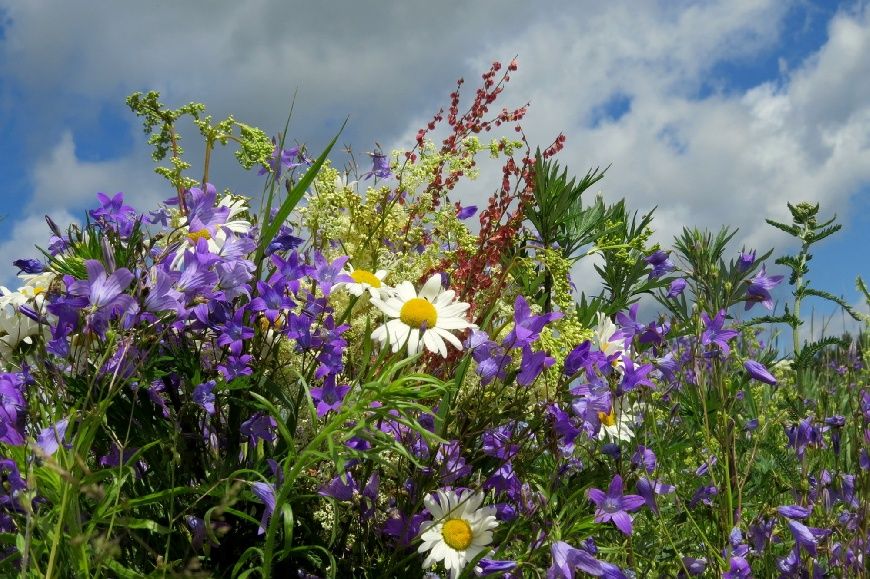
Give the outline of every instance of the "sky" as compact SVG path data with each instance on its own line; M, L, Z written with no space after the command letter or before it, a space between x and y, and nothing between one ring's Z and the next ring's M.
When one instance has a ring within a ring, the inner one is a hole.
M816 0L595 1L533 2L514 0L372 2L249 0L245 2L153 0L146 2L0 0L0 269L0 282L14 285L13 259L39 256L33 245L47 245L46 213L62 224L81 220L100 192L124 192L128 203L145 212L173 193L154 172L141 126L123 102L132 91L159 90L163 102L173 107L192 101L203 102L217 119L230 114L273 135L283 128L293 93L296 97L289 137L318 152L349 118L340 141L361 157L378 143L386 149L411 147L414 135L448 99L459 76L469 91L493 60L518 60L519 68L500 100L501 106L531 105L523 124L531 144L545 146L561 131L568 139L558 161L581 176L591 167L611 167L599 185L607 202L625 198L630 208L643 212L656 207L655 239L667 246L683 226L740 228L733 247L776 248L776 255L797 250L781 233L764 223L765 216L789 222L786 201L820 202L823 216L837 215L845 229L818 246L810 275L813 285L860 304L854 277L870 278L870 12L869 3ZM240 171L228 150L220 154L211 176L218 188L256 195L263 185L256 174ZM494 188L498 175L487 174L461 191L463 204L482 203ZM578 286L595 292L594 272L589 264L578 269ZM193 160L202 152L190 130L186 142ZM819 316L832 310L817 302ZM834 333L843 326L835 315ZM772 273L786 273L771 263Z

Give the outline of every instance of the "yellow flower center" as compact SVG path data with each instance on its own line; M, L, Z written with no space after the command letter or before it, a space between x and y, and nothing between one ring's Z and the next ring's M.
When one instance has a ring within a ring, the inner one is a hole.
M616 423L616 418L615 413L612 409L609 414L602 412L598 412L599 419L603 425L608 426L614 426Z
M188 237L192 243L196 244L200 239L210 240L211 236L207 229L202 229L198 231L188 233Z
M374 288L380 288L382 284L380 279L370 272L365 270L358 269L348 274L354 279L355 283L366 284Z
M435 307L427 300L420 298L412 298L403 305L400 312L400 320L409 326L416 328L422 328L425 323L426 328L431 328L435 326L437 319L437 313Z
M455 550L459 551L463 551L471 545L473 537L472 529L468 523L462 519L450 519L443 524L442 529L442 536L446 544Z

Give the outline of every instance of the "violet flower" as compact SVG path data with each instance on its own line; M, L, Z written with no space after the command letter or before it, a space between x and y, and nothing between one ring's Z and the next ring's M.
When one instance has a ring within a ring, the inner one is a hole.
M372 159L373 165L372 170L360 176L365 180L369 179L373 176L378 179L386 179L392 176L389 160L386 155L381 152L369 153L369 154Z
M45 271L45 265L38 260L34 259L19 259L12 262L12 265L19 268L18 274L24 273L29 274L38 274Z
M544 369L550 367L555 363L555 359L547 355L547 353L542 351L533 352L530 347L526 346L523 349L520 373L517 376L516 381L518 385L525 386L531 385Z
M687 284L686 280L683 278L677 278L670 283L666 298L673 299L677 297L682 294Z
M547 579L574 579L576 570L595 576L600 576L604 573L601 564L594 556L585 550L576 548L563 541L557 541L551 544L551 551L552 563L547 572Z
M258 535L263 535L265 532L276 506L276 497L274 485L270 483L258 482L252 483L252 492L264 503L265 507L258 530Z
M215 404L216 397L213 391L216 385L215 380L210 380L195 387L192 396L193 401L202 408L210 415L214 415L216 411Z
M703 333L701 339L701 344L707 346L714 345L718 347L723 356L728 356L730 352L728 342L739 334L736 330L723 329L725 318L725 310L723 309L712 319L708 316L706 312L702 312L701 317L706 329Z
M323 386L311 388L310 393L312 398L317 404L316 411L319 418L323 417L330 411L337 411L341 408L344 398L351 388L348 384L337 385L335 374L330 374L324 378Z
M277 422L272 416L264 412L256 412L247 420L242 423L240 427L240 433L248 438L248 441L251 446L255 446L259 440L264 440L265 442L272 443L277 439Z
M670 260L667 252L660 250L658 250L653 253L644 259L645 262L653 266L653 270L649 274L648 279L656 279L675 269L674 263Z
M591 488L586 491L587 498L596 505L595 521L600 523L612 521L624 535L632 535L632 517L628 513L638 510L645 502L644 497L637 495L623 495L623 482L620 475L615 475L610 484L607 493L597 488Z
M766 271L766 266L762 265L761 271L749 281L746 296L745 310L750 310L756 303L760 303L766 308L771 311L774 307L772 297L769 291L781 282L784 277L782 275L772 276L767 276Z
M541 331L546 324L563 317L562 312L551 312L541 315L532 315L529 305L522 295L518 295L515 301L514 308L514 326L508 335L501 344L507 348L518 348L529 346L539 338Z
M755 360L747 359L744 363L744 367L751 378L770 385L776 385L778 380L769 372L765 366Z

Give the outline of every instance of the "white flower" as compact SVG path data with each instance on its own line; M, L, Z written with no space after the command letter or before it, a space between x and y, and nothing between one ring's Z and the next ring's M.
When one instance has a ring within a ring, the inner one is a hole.
M613 401L611 409L609 413L599 412L598 417L601 422L601 428L599 431L598 438L603 439L607 436L622 441L630 441L634 436L633 428L637 423L637 418L634 407L626 408L620 399Z
M353 295L358 297L362 296L364 292L368 291L372 298L388 298L393 289L383 284L383 282L388 272L385 270L377 270L374 274L367 270L355 269L348 264L345 273L354 279L354 283L342 282L335 285L334 289L343 288Z
M462 343L450 331L477 327L465 319L463 314L470 307L468 303L454 301L455 295L454 290L442 290L440 274L434 274L424 285L418 295L410 282L404 281L395 288L394 294L384 301L376 297L371 299L371 303L393 319L375 329L371 336L373 340L383 343L388 342L392 347L392 352L398 352L403 345L407 344L408 355L412 356L420 352L423 347L446 358L447 350L445 339L461 351Z
M630 356L630 351L626 348L624 338L618 336L614 337L618 330L613 321L602 313L598 311L597 316L597 325L595 331L595 342L599 350L609 357L622 351L623 355ZM624 371L624 363L621 356L610 362L616 370L621 373Z
M437 497L431 494L424 498L424 504L433 517L432 521L424 522L421 526L421 538L423 542L418 549L419 554L429 551L422 568L427 568L442 560L451 578L455 579L467 564L478 556L492 540L492 532L497 526L494 507L480 507L484 498L482 493L466 490L462 495L450 490L446 491L438 490Z

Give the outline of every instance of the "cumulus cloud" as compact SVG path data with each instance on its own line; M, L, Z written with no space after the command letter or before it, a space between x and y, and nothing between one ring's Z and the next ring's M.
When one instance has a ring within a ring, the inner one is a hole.
M741 227L738 242L763 249L784 242L779 233L762 222L764 215L786 220L786 200L820 201L827 212L847 213L850 201L870 180L870 10L864 5L837 13L828 24L827 41L805 60L782 61L766 82L738 90L714 74L719 63L749 64L760 54L775 54L786 32L786 18L796 3L773 0L725 0L662 2L555 2L545 10L530 2L509 2L343 3L334 1L291 9L279 0L258 0L214 9L206 2L86 5L44 0L6 5L7 25L0 46L0 71L17 92L36 128L31 134L32 209L69 210L98 191L137 190L150 201L165 196L151 174L145 145L137 128L135 151L122 158L96 163L77 159L69 127L80 108L117 104L132 90L158 89L173 107L191 100L204 100L215 117L230 114L273 131L283 126L290 94L299 89L290 135L318 147L327 142L347 114L351 122L340 142L352 144L358 155L377 140L389 147L411 145L415 133L445 101L456 77L465 76L468 88L492 60L519 56L520 68L502 99L506 106L532 103L524 125L532 143L546 145L561 131L569 137L560 161L581 175L588 167L613 165L600 185L609 201L625 196L633 209L657 208L657 240L667 243L683 225ZM466 203L480 202L495 186L499 175L491 172L461 191ZM246 192L253 181L219 165L214 176L218 184ZM60 203L56 191L70 198Z

